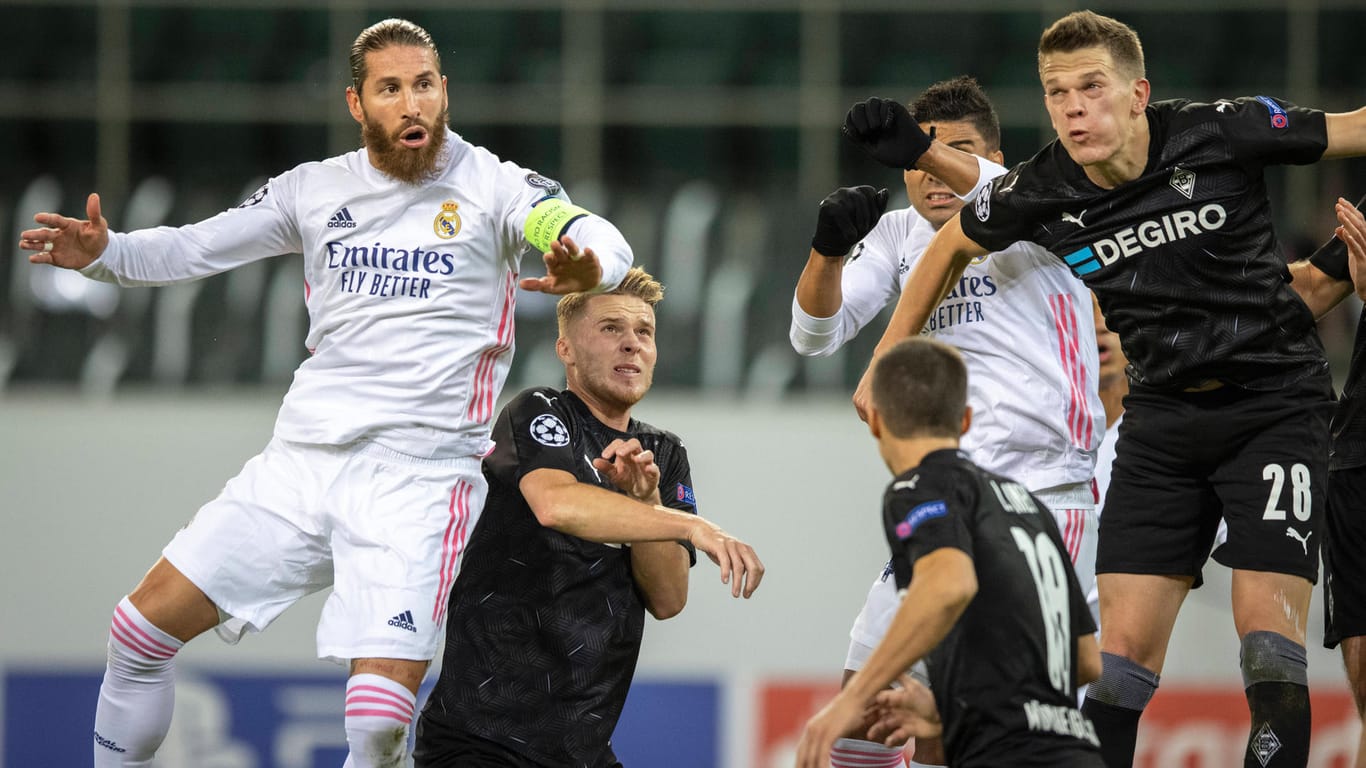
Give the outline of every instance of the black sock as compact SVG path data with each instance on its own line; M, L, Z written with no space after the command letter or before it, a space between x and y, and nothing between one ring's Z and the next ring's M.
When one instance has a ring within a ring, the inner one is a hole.
M1101 702L1088 696L1083 705L1081 711L1091 722L1101 743L1100 749L1106 768L1131 768L1134 759L1136 738L1139 720L1142 714L1142 710L1131 709Z
M1303 768L1308 760L1311 727L1310 704L1307 685L1289 682L1259 682L1246 688L1252 723L1243 765L1247 768Z

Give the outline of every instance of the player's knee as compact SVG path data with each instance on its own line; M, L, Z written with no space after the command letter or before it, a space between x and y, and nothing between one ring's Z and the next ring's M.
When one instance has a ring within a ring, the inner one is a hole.
M128 597L124 597L114 610L111 622L108 656L108 667L118 676L132 678L149 676L165 672L171 668L176 654L183 644L180 640L166 633L147 620L130 601Z
M1303 646L1278 633L1267 631L1256 631L1245 634L1240 647L1240 662L1245 688L1264 682L1275 682L1307 685L1307 655Z
M1106 652L1101 652L1102 667L1101 676L1088 686L1087 698L1106 704L1125 709L1143 711L1159 684L1160 678L1158 674L1125 657Z
M346 716L345 728L351 759L348 763L358 768L402 768L405 764L409 728L408 724L379 718Z

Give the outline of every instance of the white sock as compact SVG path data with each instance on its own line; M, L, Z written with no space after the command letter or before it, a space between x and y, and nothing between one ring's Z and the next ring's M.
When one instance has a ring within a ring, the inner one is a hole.
M887 747L879 743L842 737L833 745L830 757L832 768L903 768L903 747Z
M154 626L124 597L115 609L109 639L106 671L100 691L95 720L94 768L128 768L150 766L152 758L168 732L174 707L174 656L184 643Z
M364 673L351 676L348 680L345 707L345 727L350 753L343 768L405 768L411 764L408 748L408 736L415 712L416 696L403 685L380 675Z

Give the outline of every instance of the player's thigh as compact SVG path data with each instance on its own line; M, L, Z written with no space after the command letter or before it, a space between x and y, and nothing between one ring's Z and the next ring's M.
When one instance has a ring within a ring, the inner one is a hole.
M865 601L850 630L850 643L844 669L854 671L861 670L872 652L881 642L900 604L900 598L888 563L870 586Z
M483 507L487 489L477 456L446 460L421 460L405 457L373 444L356 453L328 496L332 525L331 545L335 561L335 589L325 604L318 632L319 656L339 660L378 658L424 661L434 658L444 624L449 595L458 574L463 555Z
M1160 673L1165 661L1165 654L1179 610L1191 587L1193 577L1183 576L1117 573L1104 573L1097 576L1101 619L1101 650L1133 660L1149 670Z
M1280 634L1302 645L1305 641L1307 618L1313 584L1303 577L1282 573L1236 569L1232 573L1232 606L1236 630L1240 639L1251 632L1268 631Z
M1177 397L1135 392L1126 401L1128 408L1121 426L1111 480L1100 520L1096 559L1096 574L1118 573L1192 577L1198 587L1218 519L1218 500L1207 480L1203 458L1194 450L1191 419L1201 416L1199 411ZM1105 598L1102 592L1102 614Z
M1324 571L1324 608L1325 622L1324 645L1330 649L1339 643L1366 635L1366 555L1366 482L1366 466L1329 472L1329 478L1323 542L1321 551Z
M1343 657L1345 670L1359 715L1366 713L1366 636L1359 635L1344 638L1341 643L1341 652Z
M1049 508L1053 515L1083 594L1088 594L1094 589L1096 550L1098 539L1099 522L1093 491L1089 482L1035 491L1034 495Z
M1291 574L1312 582L1317 579L1322 522L1327 496L1328 400L1317 397L1314 392L1297 388L1286 392L1268 393L1249 398L1227 413L1226 420L1235 423L1239 439L1211 474L1212 483L1221 503L1229 539L1215 551L1214 558L1230 568Z
M129 600L152 625L184 642L216 626L219 622L218 609L205 593L162 556L153 566L129 595Z
M324 523L312 507L316 492L341 465L338 448L307 446L272 440L261 454L251 459L214 500L203 506L188 525L176 535L163 551L164 558L208 597L229 620L218 630L230 642L247 630L261 631L298 599L331 584L332 565Z

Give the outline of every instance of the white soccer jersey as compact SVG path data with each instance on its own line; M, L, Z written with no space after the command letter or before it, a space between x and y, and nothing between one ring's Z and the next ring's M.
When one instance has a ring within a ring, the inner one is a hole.
M495 401L508 373L514 342L514 309L520 260L529 249L522 227L533 204L550 195L563 196L557 183L500 158L447 130L445 166L433 181L420 185L402 184L372 167L365 149L297 167L273 178L242 205L197 224L112 235L102 258L83 271L88 277L128 285L160 285L196 279L273 255L297 252L304 254L304 296L311 321L306 344L312 355L298 368L277 420L274 434L288 441L339 445L364 438L419 458L479 455L487 451ZM612 224L592 215L575 221L569 231L582 246L591 247L603 265L603 286L614 286L631 266L632 251Z
M1019 243L969 264L958 284L932 314L923 333L955 346L963 353L969 372L969 403L973 411L972 425L960 444L980 466L1016 479L1032 491L1091 481L1097 449L1104 432L1104 414L1097 390L1098 353L1096 349L1090 296L1084 284L1072 276L1064 264L1042 248L1029 243ZM900 294L903 285L934 234L932 226L911 208L887 213L852 253L842 272L842 307L832 318L813 318L801 309L794 296L790 337L798 352L809 355L829 354L848 340ZM1005 171L992 163L988 180Z

